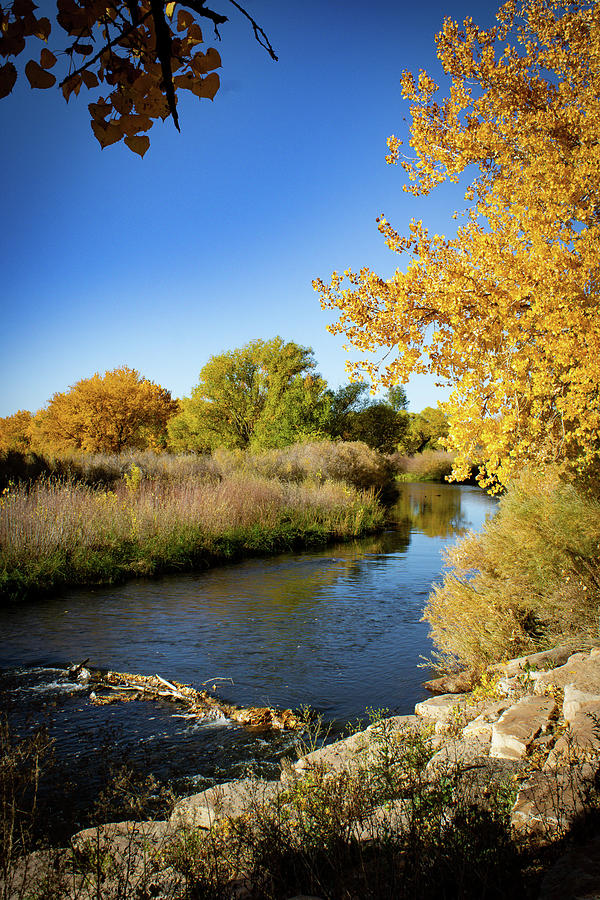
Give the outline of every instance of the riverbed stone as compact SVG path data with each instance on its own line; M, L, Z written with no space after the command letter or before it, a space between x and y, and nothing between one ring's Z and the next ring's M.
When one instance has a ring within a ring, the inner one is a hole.
M562 764L574 764L578 762L598 760L600 753L600 735L597 723L600 721L600 701L584 704L569 723L567 728L560 734L545 763L545 769L554 768Z
M567 832L572 822L586 810L586 798L587 788L594 776L597 766L589 764L578 766L564 766L552 770L536 772L521 786L511 812L511 823L517 832L535 834L539 837L552 840Z
M484 711L470 722L463 728L461 733L464 738L485 738L491 740L492 731L493 725L499 718L511 705L507 699L501 699L503 700L493 701L486 705Z
M351 831L352 837L360 841L370 841L382 839L392 834L403 830L410 825L413 812L413 802L407 799L395 799L375 807L365 816L353 824Z
M574 653L564 665L555 668L543 673L538 680L535 686L535 693L542 694L553 688L562 688L571 683L580 691L595 694L600 694L600 655L593 655L588 652Z
M563 710L563 716L566 722L571 722L581 710L590 708L594 714L598 715L598 704L600 704L600 694L592 693L580 690L575 684L567 684L564 689Z
M488 668L488 672L503 674L510 677L521 675L531 669L538 670L546 670L561 666L573 655L577 648L574 643L566 643L554 648L526 655L493 665Z
M325 770L329 773L338 773L352 769L357 769L366 764L368 751L372 745L368 732L363 731L317 749L301 757L293 766L294 770L298 773L303 773L312 770Z
M548 725L557 708L554 698L527 695L503 713L499 720L493 724L490 756L500 758L519 759L524 757L530 744Z
M99 852L103 849L107 849L121 856L132 853L148 855L164 844L173 831L167 821L134 821L128 820L114 823L105 823L98 826L84 829L74 834L71 838L71 845L74 851L80 855Z
M253 809L275 800L284 789L282 782L259 781L247 778L218 785L179 801L175 807L169 821L171 825L203 828L208 829L219 819L241 816Z
M423 682L423 687L432 693L437 694L462 694L472 691L479 680L479 674L477 670L472 669L449 674Z
M468 721L478 716L483 710L485 704L472 703L470 695L443 694L420 702L415 705L415 713L424 720L445 725L459 723L463 720Z

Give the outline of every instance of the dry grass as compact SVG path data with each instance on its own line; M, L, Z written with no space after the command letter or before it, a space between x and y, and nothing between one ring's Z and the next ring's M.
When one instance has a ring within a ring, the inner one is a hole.
M427 450L413 456L394 454L391 460L392 464L402 480L409 481L425 481L440 482L445 480L451 473L454 458L454 454L439 450L435 451Z
M600 503L563 480L557 470L549 468L544 472L525 472L510 488L500 502L498 511L479 534L469 534L447 553L448 572L442 584L434 587L425 612L443 667L451 667L456 664L479 667L572 637L597 636L600 598Z

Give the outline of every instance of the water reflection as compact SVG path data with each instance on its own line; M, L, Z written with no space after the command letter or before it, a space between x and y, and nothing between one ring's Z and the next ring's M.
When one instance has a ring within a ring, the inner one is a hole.
M216 677L231 678L234 684L223 688L226 699L245 705L311 706L339 724L360 717L369 706L407 713L424 694L421 684L428 674L417 666L431 650L421 614L432 583L440 576L442 548L466 528L480 528L495 502L475 488L450 485L403 484L393 523L384 533L317 552L283 555L157 581L134 581L117 587L71 592L55 599L0 611L3 639L0 655L0 668L62 665L89 657L93 665L123 671L158 674L198 687ZM179 743L186 754L190 735L166 713L152 724L150 709L92 710L81 698L58 709L57 721L65 751L80 752L80 733L97 729L100 715L135 719L145 742L152 738L155 766L162 760L168 770ZM194 772L218 771L220 778L248 752L233 753L232 744L246 749L237 729L227 742L207 734L194 734L194 760L177 759L177 764ZM20 696L14 706L22 716L40 716L40 693Z

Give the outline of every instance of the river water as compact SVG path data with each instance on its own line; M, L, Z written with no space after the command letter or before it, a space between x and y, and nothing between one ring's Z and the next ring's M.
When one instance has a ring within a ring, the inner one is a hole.
M368 707L407 714L425 694L421 684L430 674L418 665L432 650L421 615L432 583L441 577L443 548L468 529L478 530L495 509L495 501L473 486L405 484L393 513L393 522L383 534L322 550L247 561L197 574L129 582L116 587L71 591L55 598L0 611L0 692L14 730L21 735L43 721L55 740L56 755L74 796L85 802L108 758L128 759L187 793L244 774L248 768L268 777L277 777L279 757L292 753L296 735L250 731L224 720L194 725L173 716L173 706L137 702L98 707L89 702L87 689L65 683L62 669L88 657L93 668L158 675L197 687L214 686L224 699L245 706L311 707L338 733L348 723L365 717Z

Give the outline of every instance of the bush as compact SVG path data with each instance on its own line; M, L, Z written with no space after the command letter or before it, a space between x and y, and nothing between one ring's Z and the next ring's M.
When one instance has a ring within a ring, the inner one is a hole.
M600 503L563 479L556 468L548 468L541 473L525 472L512 484L500 502L498 511L479 534L469 534L447 552L446 559L450 569L442 584L435 586L427 604L424 617L431 627L430 633L439 651L439 664L446 668L457 664L480 667L503 658L510 658L569 638L588 640L597 635L600 598Z
M411 457L398 453L393 455L389 460L402 479L406 481L430 481L435 482L444 481L451 474L454 455L443 450L426 450Z

